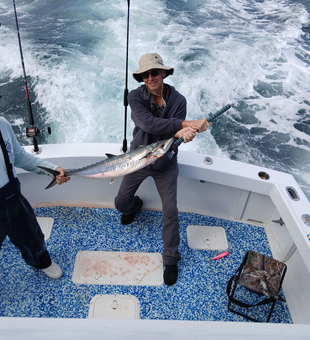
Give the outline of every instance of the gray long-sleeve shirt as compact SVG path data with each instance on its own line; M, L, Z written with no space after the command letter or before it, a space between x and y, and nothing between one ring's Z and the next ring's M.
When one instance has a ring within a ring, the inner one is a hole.
M167 106L164 108L160 108L156 103L152 94L148 90L144 84L136 89L131 91L128 96L128 100L131 110L131 117L135 124L133 132L133 139L130 148L132 151L141 145L148 145L157 141L171 138L178 131L182 128L182 121L184 121L186 117L186 99L172 86L164 84L164 96ZM162 168L168 161L168 157L164 156L154 164L153 168ZM177 153L176 149L175 156Z

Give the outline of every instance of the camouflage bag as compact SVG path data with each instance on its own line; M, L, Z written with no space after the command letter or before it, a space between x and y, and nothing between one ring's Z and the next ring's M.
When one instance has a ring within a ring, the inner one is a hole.
M282 279L286 266L284 263L253 251L248 251L245 264L244 269L237 283L249 290L257 294L270 297L277 299L279 298L279 293L282 283Z

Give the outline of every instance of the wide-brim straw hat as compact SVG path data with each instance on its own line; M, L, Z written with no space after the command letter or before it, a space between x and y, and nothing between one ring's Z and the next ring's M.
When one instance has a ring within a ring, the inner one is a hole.
M163 60L159 54L155 53L147 53L142 56L139 61L139 65L140 69L134 72L133 76L138 82L142 82L143 80L141 76L141 74L149 70L154 69L159 69L166 70L166 74L164 78L168 77L168 76L173 74L174 70L174 68L166 66L164 66Z

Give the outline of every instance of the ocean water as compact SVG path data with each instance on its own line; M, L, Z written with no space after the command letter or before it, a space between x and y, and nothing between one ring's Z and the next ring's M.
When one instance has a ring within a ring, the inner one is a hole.
M188 119L199 119L215 112L228 103L233 107L214 122L208 131L197 136L193 142L180 146L184 150L204 153L267 167L294 175L306 195L310 199L310 21L310 0L276 0L146 0L142 1L132 0L130 4L128 79L128 89L132 90L139 85L130 75L138 68L138 60L143 53L157 52L164 58L164 64L175 67L175 74L166 80L187 98ZM128 1L102 0L16 0L17 11L26 72L35 123L41 130L51 126L52 134L42 133L38 139L38 143L117 142L122 143L124 136L124 103ZM24 135L25 127L29 125L26 97L15 22L13 2L9 0L0 0L0 115L5 117L11 122L21 144L25 145L33 143ZM128 107L127 139L130 143L133 126Z

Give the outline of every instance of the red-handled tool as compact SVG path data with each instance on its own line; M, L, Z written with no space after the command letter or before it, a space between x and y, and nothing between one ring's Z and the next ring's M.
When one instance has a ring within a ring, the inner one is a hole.
M215 260L220 259L226 256L231 252L228 251L226 251L212 258L211 260Z

